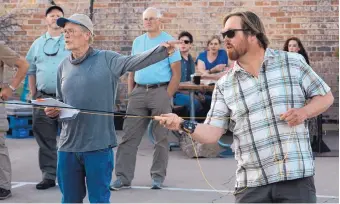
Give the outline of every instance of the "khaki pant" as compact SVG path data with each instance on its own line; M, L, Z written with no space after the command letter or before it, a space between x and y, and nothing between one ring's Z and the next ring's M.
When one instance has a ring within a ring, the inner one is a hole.
M11 188L11 166L8 149L5 143L5 134L4 132L0 132L0 188L5 188L3 189L10 190Z
M56 179L57 159L57 141L58 125L58 120L49 118L45 113L44 110L45 109L37 108L33 110L33 125L32 123L34 137L35 137L39 147L38 157L39 159L39 166L42 172L42 179L47 179L54 180ZM34 97L35 98L49 98L52 96L45 95L38 91Z
M115 170L117 178L121 179L124 184L130 184L134 177L137 150L143 136L147 128L150 119L146 118L131 117L127 117L124 122L123 129L124 135L123 133L122 141L118 147L116 159L116 166ZM152 88L146 89L145 87L137 86L132 92L129 98L129 101L127 109L127 114L132 114L144 116L150 115L154 116L166 113L171 113L171 99L167 92L167 86L163 86L156 88ZM153 131L153 135L155 138L155 145L153 157L153 161L150 172L152 178L157 180L163 182L165 178L168 161L168 130L161 126L158 122L154 122L152 127Z

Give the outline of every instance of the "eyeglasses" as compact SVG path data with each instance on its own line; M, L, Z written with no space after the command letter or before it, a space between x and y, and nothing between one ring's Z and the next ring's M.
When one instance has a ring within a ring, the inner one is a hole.
M225 32L220 33L222 34L222 38L225 39L226 35L228 38L233 38L235 36L235 32L238 31L247 31L250 29L231 29Z
M142 20L147 21L153 21L157 19L158 18L152 17L148 18L145 18Z
M67 35L73 36L77 31L78 30L70 29L65 29L63 30L64 34L69 34Z
M181 43L188 44L190 43L190 40L181 40Z

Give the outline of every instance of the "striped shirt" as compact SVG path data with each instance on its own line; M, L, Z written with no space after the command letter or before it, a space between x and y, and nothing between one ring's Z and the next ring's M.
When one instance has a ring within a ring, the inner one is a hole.
M330 87L326 84L298 54L275 50L267 48L258 78L254 77L236 63L232 69L216 83L212 99L211 108L204 123L214 126L231 130L234 134L235 158L237 162L236 179L235 187L239 188L246 187L255 187L277 182L313 176L315 171L308 131L307 122L291 128L285 121L280 120L280 115L292 108L300 108L304 106L307 100L317 95L325 95L330 91Z

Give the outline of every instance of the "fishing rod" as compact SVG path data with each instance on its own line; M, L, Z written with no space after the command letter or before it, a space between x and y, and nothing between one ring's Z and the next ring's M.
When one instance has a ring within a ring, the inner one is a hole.
M37 107L46 108L44 107L59 108L69 109L78 110L81 112L96 113L100 114L100 113L108 115L111 115L125 117L129 116L130 117L141 117L139 115L124 113L125 112L109 111L97 110L80 108L72 107L68 107L52 105L43 105L33 104L30 99L28 103L16 102L12 102L0 101L0 104L11 105L20 105ZM143 117L152 119L155 117L151 116L141 116Z

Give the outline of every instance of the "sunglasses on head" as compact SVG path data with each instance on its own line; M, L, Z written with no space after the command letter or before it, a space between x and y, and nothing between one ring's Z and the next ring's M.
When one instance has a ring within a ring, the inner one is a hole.
M180 41L185 43L183 44L189 44L190 42L190 40L184 40Z
M228 30L224 32L220 33L222 34L222 38L225 39L226 35L228 38L233 38L235 35L236 31L248 31L248 29L232 29Z

